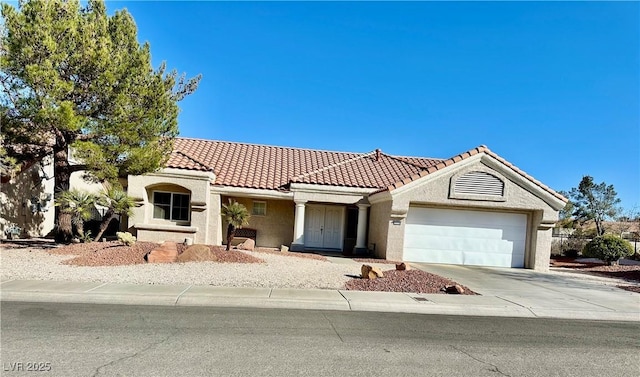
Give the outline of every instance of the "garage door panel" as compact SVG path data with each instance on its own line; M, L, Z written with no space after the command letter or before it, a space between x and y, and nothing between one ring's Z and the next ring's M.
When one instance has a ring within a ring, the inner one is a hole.
M430 249L430 253L431 263L450 264L463 264L464 256L462 252L449 250ZM410 249L405 248L405 253L419 255L422 249Z
M514 255L508 254L490 254L470 252L465 252L463 256L464 262L465 265L480 266L494 266L511 267L520 268L524 267L523 261L524 254L518 254Z
M527 219L525 214L411 207L407 216L405 228L404 259L408 261L491 266L518 267L524 267L524 257Z

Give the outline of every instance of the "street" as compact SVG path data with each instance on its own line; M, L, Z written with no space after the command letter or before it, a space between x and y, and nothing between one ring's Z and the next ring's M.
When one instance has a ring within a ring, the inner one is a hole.
M231 308L25 303L2 301L1 306L1 337L2 375L72 376L406 376L636 376L640 368L639 350L640 323L516 318L451 316L392 313Z

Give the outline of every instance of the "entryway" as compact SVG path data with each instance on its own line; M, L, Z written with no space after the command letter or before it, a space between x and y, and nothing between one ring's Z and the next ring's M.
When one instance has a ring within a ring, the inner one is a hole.
M345 208L342 206L320 205L310 204L306 206L304 241L305 248L336 249L341 250L343 245L344 219L344 214Z

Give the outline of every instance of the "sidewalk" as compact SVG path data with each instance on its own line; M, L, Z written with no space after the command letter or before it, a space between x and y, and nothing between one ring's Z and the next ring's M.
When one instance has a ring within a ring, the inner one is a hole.
M531 281L531 276L548 276L544 274L508 270L511 286L499 288L491 285L502 284L502 278L491 269L472 269L472 274L499 276L492 282L482 282L486 289L480 289L467 272L458 282L480 292L479 296L350 291L342 290L316 290L256 288L238 288L184 285L144 285L82 282L10 280L0 282L0 300L7 301L80 303L142 305L232 307L277 308L325 310L397 312L431 314L510 317L529 317L629 321L640 321L640 295L611 287L596 289L588 284L577 282L571 286L558 286L554 276L549 282L518 282L517 275ZM450 275L465 271L463 266L429 266L419 266L426 270L437 269ZM543 285L550 283L557 284L551 289Z

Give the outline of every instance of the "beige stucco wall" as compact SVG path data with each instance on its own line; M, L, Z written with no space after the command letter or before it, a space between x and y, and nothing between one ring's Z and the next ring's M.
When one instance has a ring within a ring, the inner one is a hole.
M387 254L387 244L389 229L391 225L391 220L390 216L391 210L391 200L383 202L379 202L371 205L369 212L369 240L368 238L369 246L375 243L375 253L376 257L384 258Z
M210 217L208 212L211 198L210 191L210 184L215 177L212 173L169 169L164 169L158 172L140 176L128 176L127 193L136 200L137 205L128 221L129 230L137 235L138 240L155 242L170 241L182 242L187 238L192 238L194 243L205 243L209 238ZM178 223L167 220L153 218L153 212L152 195L153 191L164 191L190 193L190 221Z
M37 163L24 171L18 174L7 183L1 185L0 192L0 239L5 237L4 227L14 223L23 230L22 237L42 237L48 235L54 228L55 221L54 192L55 182L53 165L50 158L45 158L41 163ZM83 172L73 172L70 178L70 188L93 193L99 193L103 191L103 185L99 183L87 182L82 178ZM33 198L38 199L40 203L45 205L46 211L32 213L31 206Z
M541 193L539 188L527 182L491 158L485 156L460 166L453 165L447 170L433 176L427 176L406 186L397 189L392 193L382 193L372 197L372 208L370 228L370 239L376 238L381 242L377 247L380 254L388 259L402 259L405 219L410 205L415 205L456 209L473 209L493 211L507 211L528 214L528 231L526 248L525 267L543 271L548 270L548 266L551 242L551 228L557 220L557 207L560 203L547 194ZM453 177L472 171L486 171L498 177L505 182L504 198L498 200L450 199L450 184ZM389 227L385 237L377 232L384 232L385 220ZM391 225L394 219L402 221L400 225Z
M282 245L290 245L293 239L294 219L294 213L295 207L293 202L288 200L281 200L240 197L232 197L232 199L245 206L251 213L254 200L266 202L266 216L258 216L252 215L246 228L257 229L257 234L256 245L263 247L274 247L278 248ZM226 243L226 238L227 222L222 223L223 242ZM222 204L227 204L230 197L226 196L221 196Z
M208 213L209 219L209 228L208 237L206 243L212 245L222 245L223 236L222 229L222 221L220 213L221 207L221 194L212 192L210 195L209 209Z
M40 164L36 164L13 177L9 182L1 184L0 195L0 238L5 238L5 228L13 224L21 228L23 233L19 236L38 237L46 235L54 228L55 215L53 195L54 189L53 164L43 164L44 175L40 168ZM47 211L32 213L30 207L33 197L39 198L43 204L43 199L50 198L46 203Z

